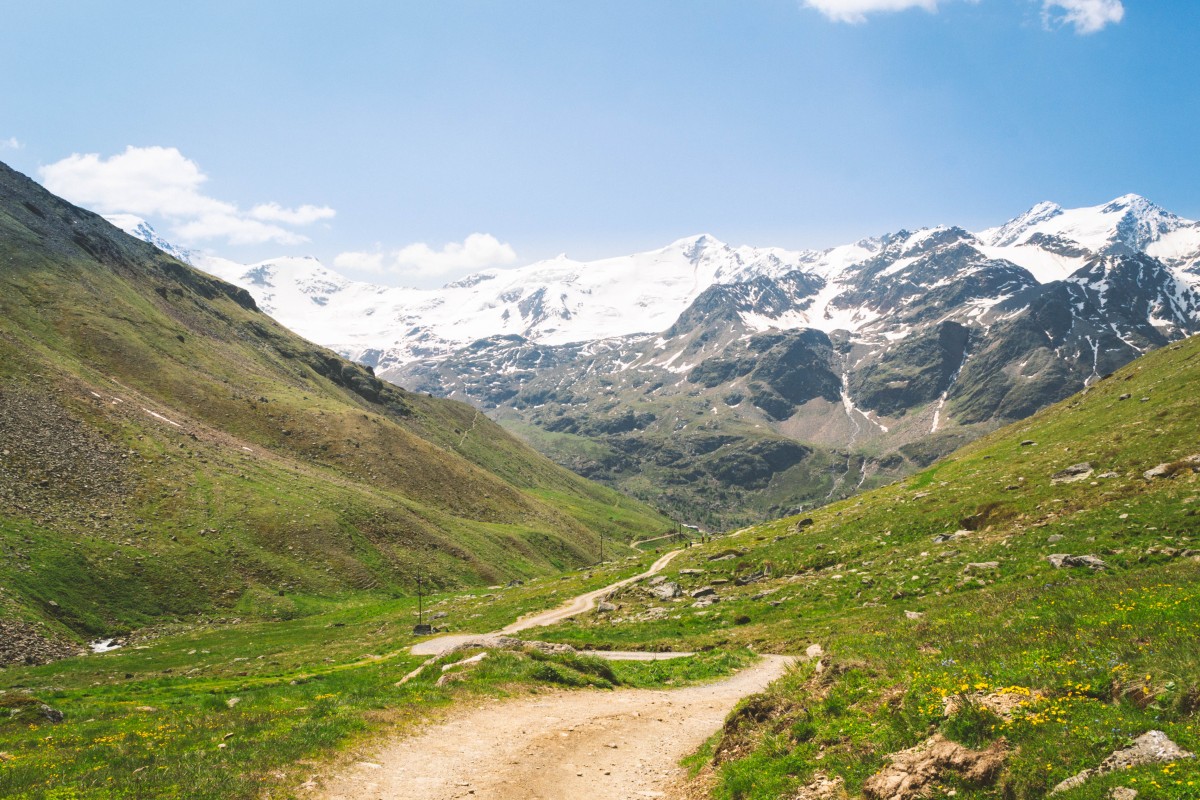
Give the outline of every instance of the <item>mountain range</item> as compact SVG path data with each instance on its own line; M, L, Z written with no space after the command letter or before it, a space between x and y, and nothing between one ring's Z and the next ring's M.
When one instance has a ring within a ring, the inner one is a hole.
M250 266L183 252L199 267L246 289L277 320L411 390L471 401L561 464L712 527L794 512L906 474L988 430L1023 417L1090 384L1146 351L1200 329L1200 223L1180 218L1135 194L1075 210L1044 202L1000 226L972 233L955 225L900 231L821 251L729 246L706 234L681 239L659 250L586 263L561 257L510 270L487 270L433 290L382 287L347 279L312 259L278 259Z

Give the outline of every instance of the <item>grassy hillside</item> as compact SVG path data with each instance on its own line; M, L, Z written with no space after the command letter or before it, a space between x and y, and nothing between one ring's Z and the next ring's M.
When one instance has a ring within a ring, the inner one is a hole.
M436 586L494 583L592 563L600 536L628 542L669 524L650 509L556 467L468 406L404 392L290 333L258 311L247 293L204 275L54 196L0 164L0 554L0 614L26 634L92 636L199 615L277 619L302 614L306 599L373 590L385 595L410 589L418 569Z
M1200 338L1195 337L1142 358L1091 389L1014 426L996 432L911 478L811 513L746 530L678 557L666 571L686 594L665 604L635 586L622 593L619 611L566 623L544 637L600 647L690 648L750 646L762 652L801 652L818 643L825 652L743 707L697 759L717 798L790 798L819 772L843 780L850 797L860 797L868 778L885 767L887 755L918 744L936 732L974 748L1003 748L1003 768L979 785L946 771L928 788L932 796L1037 798L1149 729L1160 729L1188 751L1200 752L1200 617L1200 463L1186 460L1200 451ZM1171 766L1145 766L1095 779L1060 795L1065 800L1101 799L1115 786L1137 788L1140 798L1200 798L1200 765L1193 759ZM1025 702L1008 718L988 710L989 696L1008 696ZM687 593L708 585L720 601L700 608ZM1057 567L1050 556L1094 556L1103 566L1085 560ZM1166 463L1162 478L1142 474Z

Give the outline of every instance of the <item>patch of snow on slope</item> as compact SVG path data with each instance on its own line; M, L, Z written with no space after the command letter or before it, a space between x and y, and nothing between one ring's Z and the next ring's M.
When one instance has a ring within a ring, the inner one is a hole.
M1064 279L1084 265L1087 261L1087 257L1072 257L1060 255L1032 246L981 246L977 248L990 260L1005 260L1025 269L1041 284Z

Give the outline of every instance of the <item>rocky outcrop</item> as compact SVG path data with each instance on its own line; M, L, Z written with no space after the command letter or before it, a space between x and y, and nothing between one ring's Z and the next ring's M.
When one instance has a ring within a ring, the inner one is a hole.
M1079 482L1088 478L1093 474L1094 468L1092 464L1088 462L1075 464L1055 473L1051 477L1051 482L1055 484Z
M1165 763L1194 758L1194 754L1181 748L1161 731L1151 730L1135 739L1132 745L1112 753L1096 768L1085 770L1061 782L1050 791L1051 795L1066 791L1082 785L1091 778L1118 771L1148 764Z
M1004 743L997 743L985 750L973 750L946 739L939 733L917 746L889 755L890 765L866 780L863 786L863 795L874 800L909 800L927 796L930 785L942 779L944 775L951 774L968 783L983 784L993 781L1007 758Z
M65 720L66 716L63 712L43 702L37 698L26 694L0 692L0 719L19 724L34 726L46 723L55 724L61 723Z
M1195 454L1177 461L1160 464L1142 473L1146 481L1165 478L1171 478L1178 474L1188 472L1200 472L1200 454Z
M1107 568L1107 564L1097 556L1093 555L1075 555L1058 553L1048 555L1047 560L1056 568L1060 569L1066 567L1085 567L1095 570L1102 570Z

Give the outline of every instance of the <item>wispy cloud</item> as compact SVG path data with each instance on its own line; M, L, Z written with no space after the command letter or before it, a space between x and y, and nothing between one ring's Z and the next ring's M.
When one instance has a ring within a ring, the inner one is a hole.
M1109 25L1118 23L1123 19L1125 10L1121 0L1041 0L1043 21L1048 29L1064 26L1072 26L1076 33L1083 35L1095 33ZM916 8L932 13L937 11L940 6L954 0L801 0L804 7L816 10L832 21L856 24L866 22L869 15L882 12L896 12ZM980 0L965 0L976 4Z
M272 202L256 205L247 213L233 203L217 199L204 193L201 188L208 179L197 164L172 147L129 147L122 153L104 159L98 154L75 154L39 169L39 174L46 189L103 214L124 213L164 219L170 227L171 235L185 244L197 244L205 241L220 240L233 245L273 243L287 245L308 242L307 237L284 226L297 227L333 217L336 212L327 206L304 205L293 210Z
M388 275L404 275L423 278L432 278L513 264L518 258L512 246L487 233L472 233L462 242L450 242L437 249L425 243L415 243L390 252L345 252L335 257L334 264L336 268Z
M10 149L13 150L18 150L22 149L24 145L15 137L10 137L6 139L0 139L0 150Z
M841 22L856 24L865 22L868 14L880 12L895 12L915 8L919 8L929 12L936 12L941 0L803 0L804 6L817 10L831 20Z
M1121 0L1043 0L1043 20L1048 28L1066 25L1074 26L1076 33L1083 35L1095 33L1109 25L1121 22L1124 16L1125 10Z
M323 220L331 219L336 215L336 211L328 206L318 206L306 204L294 209L285 208L277 203L272 202L254 206L250 212L250 216L259 220L279 222L292 225L308 225Z

